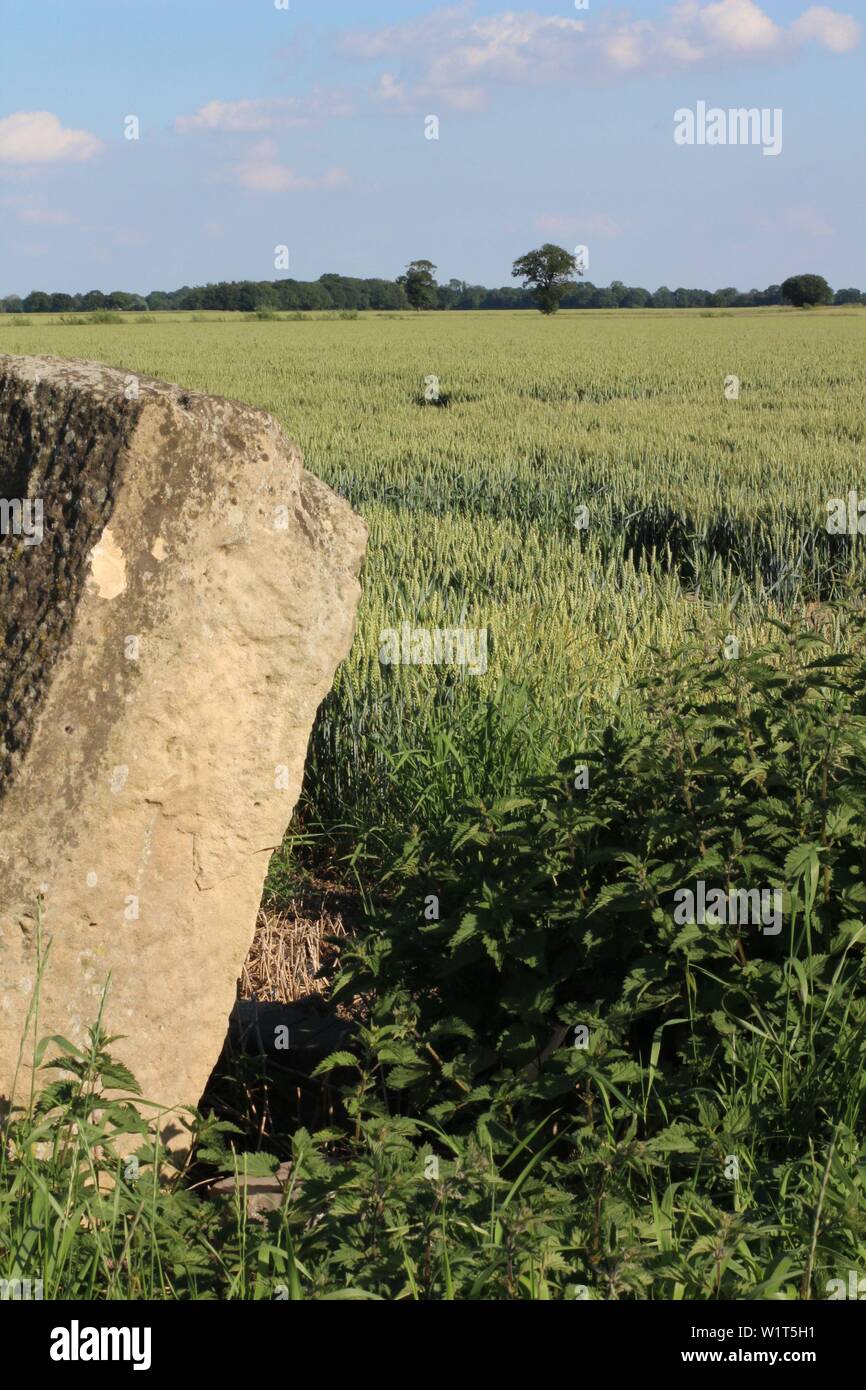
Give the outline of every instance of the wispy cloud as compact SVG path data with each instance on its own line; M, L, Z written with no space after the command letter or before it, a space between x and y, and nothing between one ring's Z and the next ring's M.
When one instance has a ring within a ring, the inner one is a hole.
M61 210L46 208L36 203L30 195L10 195L0 199L0 206L9 209L19 221L33 225L68 225L72 220L69 215Z
M813 207L807 206L789 208L784 211L783 218L785 225L808 236L815 237L823 237L832 235L834 230L831 224L819 213Z
M290 168L280 162L276 144L270 140L264 140L255 145L244 160L234 166L233 171L236 180L243 187L255 192L272 193L308 191L319 189L333 189L348 183L348 174L342 168L333 168L318 176L309 177L299 176Z
M835 236L835 229L824 214L811 205L792 205L770 213L753 210L747 217L748 222L764 236L779 237L782 233L793 231L810 238L823 238Z
M309 126L325 119L352 115L354 110L352 98L344 92L323 92L318 90L304 96L285 98L244 99L232 101L211 101L192 114L178 117L175 122L175 128L180 134L200 131L218 131L230 133L262 132L284 128Z
M50 111L16 113L0 119L0 163L17 166L50 163L81 162L91 158L102 150L103 146L99 139L87 131L64 128L59 118Z

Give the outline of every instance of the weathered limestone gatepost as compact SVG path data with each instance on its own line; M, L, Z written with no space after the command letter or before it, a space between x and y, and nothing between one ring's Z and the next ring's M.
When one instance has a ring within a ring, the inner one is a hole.
M223 1042L239 969L250 944L269 856L280 842L298 797L313 718L351 644L367 530L349 506L303 468L300 453L270 416L250 407L80 361L0 357L0 1102L8 1100L36 975L36 915L52 945L41 989L39 1032L83 1041L111 974L105 1019L109 1032L126 1035L113 1049L136 1075L147 1098L167 1107L197 1103ZM16 1095L29 1092L31 1044L17 1078Z

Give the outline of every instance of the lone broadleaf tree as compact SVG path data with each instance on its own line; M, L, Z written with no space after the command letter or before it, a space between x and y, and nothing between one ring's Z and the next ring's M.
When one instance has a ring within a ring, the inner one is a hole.
M825 277L813 274L803 274L790 277L783 282L781 288L782 296L785 302L801 307L806 305L829 304L833 302L833 293Z
M575 273L582 274L575 257L563 248L547 242L540 248L523 255L514 262L512 274L515 278L522 277L524 288L532 286L539 309L543 314L550 315L557 312L562 298Z
M403 285L408 300L411 306L417 310L434 307L437 302L437 286L434 276L437 267L427 259L420 259L410 263L405 274L399 277L397 283Z

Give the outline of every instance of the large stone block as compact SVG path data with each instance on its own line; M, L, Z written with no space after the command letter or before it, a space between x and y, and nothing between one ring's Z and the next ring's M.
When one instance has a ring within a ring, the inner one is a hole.
M348 505L303 468L300 453L270 416L253 408L85 362L0 356L0 719L0 1102L28 1094L32 1045L18 1052L36 981L37 922L51 945L40 993L38 1032L83 1042L110 975L105 1015L107 1029L125 1037L113 1049L138 1077L147 1098L167 1108L197 1103L221 1050L238 974L251 940L269 857L283 836L299 793L311 723L352 640L366 530Z

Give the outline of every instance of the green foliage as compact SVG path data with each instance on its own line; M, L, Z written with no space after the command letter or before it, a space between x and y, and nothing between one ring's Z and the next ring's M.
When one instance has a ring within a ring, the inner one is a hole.
M437 835L412 834L382 883L384 907L345 949L335 996L365 1004L351 1044L319 1065L345 1117L327 1130L290 1136L290 1176L279 1210L253 1222L239 1193L206 1203L163 1173L165 1156L130 1108L138 1089L97 1033L84 1053L56 1038L64 1078L43 1090L29 1113L12 1118L0 1179L0 1274L46 1278L54 1296L382 1299L784 1299L826 1297L828 1282L862 1266L866 1251L864 942L866 938L866 660L832 654L813 635L782 628L775 643L738 660L708 660L702 649L684 650L644 686L651 733L609 727L552 775L492 804L467 806ZM676 893L702 879L728 888L765 884L783 895L782 931L766 933L760 923L677 923ZM197 1120L198 1161L242 1178L274 1173L279 1159L266 1147L244 1155L230 1123ZM116 1154L118 1137L140 1136L135 1173Z
M400 1072L405 1086L420 1085L425 1102L474 1115L478 1109L453 1093L456 1064L467 1092L534 1073L558 1033L590 1020L601 1030L599 1044L625 1045L651 1023L653 1034L689 1022L689 1049L678 1065L687 1085L690 1067L705 1068L709 1051L728 1050L731 1027L762 1011L766 1027L778 1008L779 1106L800 1108L800 1121L814 1134L824 1105L853 1126L861 1101L845 1089L849 1058L823 1055L844 1016L862 1030L866 1004L857 997L866 927L866 887L860 862L866 842L866 726L863 658L833 656L817 637L785 630L785 640L736 660L708 659L701 649L677 653L666 672L642 681L648 727L637 734L609 725L593 749L576 751L553 776L529 784L522 795L462 808L438 838L415 832L386 876L390 907L380 926L358 943L340 993L381 993L393 1006L393 990L405 987L414 1031L435 1047L439 1062L423 1049L404 1064L419 1069L417 1079ZM685 925L675 917L676 892L700 882L729 891L759 884L781 893L782 928L769 920L747 926ZM556 1095L580 1077L588 1057L559 1044L536 1081L525 1081L526 1097ZM425 902L435 896L437 919L425 920Z
M830 655L818 638L786 629L777 643L740 660L707 660L702 650L677 653L667 672L644 682L649 730L637 735L612 727L521 796L465 808L436 840L415 833L387 876L388 907L370 931L346 949L336 997L369 999L372 1022L362 1033L364 1100L370 1109L424 1120L454 1135L560 1133L549 1159L576 1212L602 1213L582 1231L583 1276L610 1277L609 1221L630 1274L618 1292L658 1298L660 1279L689 1290L684 1296L739 1296L773 1270L811 1285L810 1210L818 1200L821 1156L843 1142L853 1186L841 1175L836 1212L825 1211L818 1246L823 1269L844 1246L853 1262L866 1239L863 1133L866 1035L866 880L866 662ZM764 885L782 897L781 931L770 919L724 924L676 921L676 891L701 881L727 890ZM696 1237L676 1258L659 1260L652 1237L663 1201Z
M428 260L422 259L410 263L404 275L398 277L396 284L403 287L408 303L416 310L435 308L437 300L437 288L435 277L436 266Z
M87 320L88 323L96 325L120 325L125 323L126 321L121 313L105 308L97 308L90 313Z
M577 269L576 258L564 249L547 242L540 248L525 254L514 262L512 273L514 278L522 277L524 286L532 285L540 312L546 315L557 313L561 301Z
M409 307L402 276L397 281L362 279L329 273L310 283L287 278L271 281L216 282L193 288L185 286L173 291L153 291L146 297L121 291L80 294L33 292L23 300L15 294L0 298L0 315L23 313L56 314L101 308L129 311L142 309L181 316L192 309L223 313L249 312L260 304L269 304L281 310L309 310L400 311ZM783 302L781 285L773 284L762 290L754 288L742 292L731 286L715 290L661 286L654 292L615 280L606 289L583 279L580 285L568 285L562 307L585 309L622 308L738 308L775 306ZM443 310L529 310L538 305L530 291L511 286L489 288L453 278L446 284L435 286L435 297L426 305ZM866 298L857 287L839 288L833 297L834 304L864 304Z
M811 307L815 305L830 304L834 301L833 291L824 277L812 274L803 274L790 277L783 282L781 288L784 301L798 307Z

